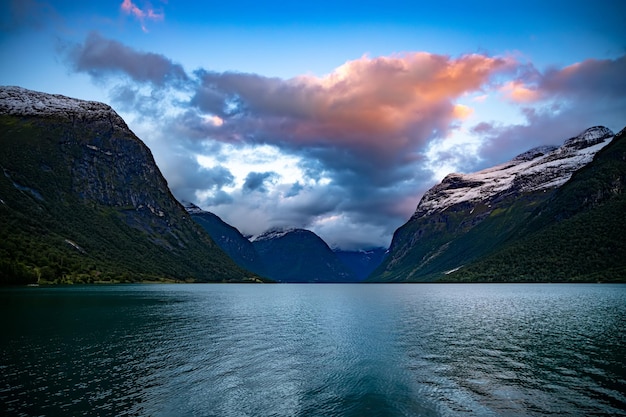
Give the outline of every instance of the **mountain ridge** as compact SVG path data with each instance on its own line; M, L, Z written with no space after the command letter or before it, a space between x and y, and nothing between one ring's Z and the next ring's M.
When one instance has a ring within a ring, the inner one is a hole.
M226 223L218 216L201 208L190 202L182 203L191 217L207 231L213 239L237 264L250 270L261 276L280 282L355 282L359 280L348 266L343 263L321 238L311 231L298 228L272 228L260 234L246 238L234 227Z
M574 171L589 163L597 151L608 144L615 133L604 127L596 126L586 130L579 135L566 140L562 146L553 148L548 146L534 148L517 156L510 161L470 174L449 174L443 180L425 193L418 205L412 217L417 217L444 210L453 205L465 202L483 201L498 196L504 197L510 194L556 188L566 182Z
M519 239L519 230L527 219L531 218L535 209L548 200L553 193L569 181L573 174L593 161L595 155L612 142L615 135L607 128L597 126L588 129L576 136L565 140L562 146L536 148L519 155L511 161L471 174L452 174L426 192L410 219L394 233L389 256L367 280L374 281L421 281L446 280L466 265L492 253L512 240Z

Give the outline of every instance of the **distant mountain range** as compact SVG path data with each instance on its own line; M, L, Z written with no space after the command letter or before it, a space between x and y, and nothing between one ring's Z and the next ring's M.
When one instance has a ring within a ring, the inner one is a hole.
M302 229L273 229L249 239L245 237L235 228L222 221L217 215L203 210L191 202L182 202L192 218L206 230L217 244L239 265L257 274L279 282L357 282L363 280L379 264L385 250L350 252L339 251L333 252L323 240L313 232Z
M258 282L259 277L237 266L190 217L172 195L149 150L128 128L123 120L107 105L36 92L16 87L0 87L0 237L0 283L25 283L41 281L72 282L167 280L202 282Z
M389 282L426 281L601 281L626 280L626 200L623 193L626 180L626 143L624 130L617 135L603 127L594 127L567 141L560 147L544 147L532 149L508 162L473 174L451 174L424 195L411 219L395 232L388 256L367 280Z

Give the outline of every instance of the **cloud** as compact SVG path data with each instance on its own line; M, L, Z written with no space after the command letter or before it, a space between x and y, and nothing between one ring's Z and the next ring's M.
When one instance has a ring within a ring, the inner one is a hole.
M164 12L158 12L154 9L148 4L144 9L141 9L130 0L124 0L119 8L126 14L134 16L140 23L142 30L147 33L148 31L145 25L145 20L160 21L164 20Z
M99 79L112 75L124 75L136 82L144 83L148 82L157 86L174 85L181 85L189 79L181 64L176 64L161 54L140 52L133 49L117 41L105 38L96 32L91 32L86 38L83 44L75 45L65 50L66 58L75 71L88 73L94 78Z
M315 147L342 148L355 154L389 164L396 163L403 151L419 149L434 137L445 137L452 123L467 116L472 109L455 105L454 100L465 93L478 90L484 86L495 73L505 70L514 64L511 60L480 55L468 55L454 59L446 56L424 53L412 53L393 57L363 58L348 62L325 77L303 76L286 80L264 77L255 74L198 72L201 84L192 102L200 111L217 115L225 121L224 129L213 134L216 139L226 141L250 140L262 143L272 143L293 148L302 146Z
M626 54L616 59L597 60L591 59L559 69L553 68L548 70L541 78L538 89L546 94L582 98L593 97L620 98L626 95L626 59Z
M624 59L589 61L560 69L554 68L541 72L529 64L521 64L512 59L476 54L452 57L421 52L348 61L324 77L309 75L283 79L238 72L218 72L202 69L189 73L165 56L138 51L92 32L81 44L67 50L66 55L74 71L89 73L104 85L112 85L109 93L116 107L131 115L133 129L148 143L174 194L215 213L246 234L258 234L273 226L304 227L315 231L332 246L353 249L388 245L394 230L411 216L422 194L435 183L434 176L445 170L476 170L502 162L537 145L558 143L593 125L604 124L615 130L626 112L622 77ZM494 103L520 114L519 122L507 125L479 116Z
M517 81L510 81L506 83L501 87L500 91L510 100L514 102L521 103L532 102L537 100L541 98L541 93L537 89L526 86L523 82Z
M257 191L263 193L267 193L266 183L269 182L270 183L279 175L274 172L250 172L246 177L243 186L243 191L248 192Z
M75 70L89 73L98 79L122 76L138 85L120 84L112 90L113 98L127 110L141 113L140 119L152 117L152 122L151 147L162 148L155 152L166 156L157 159L175 195L196 201L247 233L254 234L275 226L293 226L315 228L335 245L354 245L352 240L332 234L348 230L337 221L359 221L372 224L380 245L387 244L394 230L412 213L432 174L426 167L424 151L431 140L444 138L473 112L470 107L455 102L458 98L470 92L482 91L494 75L510 71L515 63L509 59L470 54L456 58L426 53L417 53L375 58L364 57L346 63L325 77L301 76L286 80L245 73L217 72L201 69L189 75L178 65L161 55L142 53L93 33L69 54ZM231 172L230 183L216 184L217 171L203 172L194 162L171 154L209 155L214 162L242 160L242 149L265 146L276 148L276 169L239 168ZM169 95L158 91L178 86L190 94L188 101L171 99ZM154 103L167 103L178 110L169 115ZM299 161L285 172L284 159ZM329 216L340 219L332 223L319 221ZM144 90L146 85L153 87L149 93ZM151 61L156 62L147 73ZM199 181L206 176L208 183Z
M527 68L525 73L517 79L508 82L501 88L501 92L510 100L520 103L525 103L558 98L562 99L607 98L613 99L624 97L626 93L626 79L623 75L626 71L626 55L617 58L601 60L590 59L561 68L550 68L543 73L536 70Z
M519 79L510 82L503 87L510 90L509 98L523 104L521 111L523 122L506 126L496 122L481 122L471 129L472 133L483 138L480 153L484 165L503 162L503 158L510 158L533 147L541 145L560 145L565 140L594 125L604 125L617 132L624 126L626 111L626 80L623 76L626 72L626 55L615 59L597 60L591 59L559 69L551 68L542 73L536 70Z
M202 191L206 192L211 190L211 195L221 195L220 201L224 202L224 197L222 194L222 189L233 184L234 178L233 174L226 167L219 165L212 167L205 167L198 163L197 159L187 150L183 149L177 153L173 151L169 148L167 157L162 157L158 159L159 167L168 181L168 186L177 193L175 193L178 198L193 202L198 200L197 192ZM163 144L157 144L157 149Z

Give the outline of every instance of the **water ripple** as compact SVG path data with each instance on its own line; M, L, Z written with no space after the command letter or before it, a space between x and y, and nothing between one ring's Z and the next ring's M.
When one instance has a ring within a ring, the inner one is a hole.
M0 347L0 415L238 416L473 416L626 415L626 286L588 285L281 285L267 286L223 285L124 286L52 288L0 290L0 309L9 320Z

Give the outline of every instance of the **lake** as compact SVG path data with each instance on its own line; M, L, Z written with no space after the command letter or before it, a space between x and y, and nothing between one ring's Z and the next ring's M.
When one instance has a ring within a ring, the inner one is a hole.
M626 285L600 284L328 284L260 285L208 284L136 285L17 288L0 290L2 337L0 344L0 415L96 416L469 416L626 415Z

